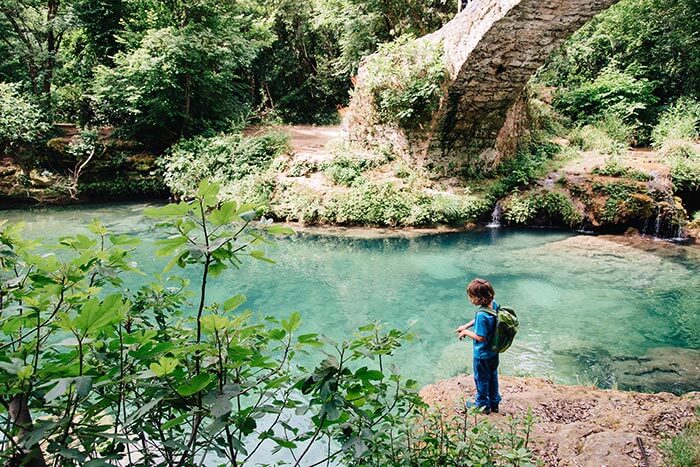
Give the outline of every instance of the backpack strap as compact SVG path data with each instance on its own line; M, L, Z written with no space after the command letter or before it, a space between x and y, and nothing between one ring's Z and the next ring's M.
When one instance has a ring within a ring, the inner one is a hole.
M488 314L497 318L498 317L498 313L490 308L482 306L482 307L479 308L479 311L482 311Z

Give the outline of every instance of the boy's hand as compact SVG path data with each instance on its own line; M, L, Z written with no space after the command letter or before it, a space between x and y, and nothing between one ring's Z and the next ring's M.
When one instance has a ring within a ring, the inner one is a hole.
M469 332L466 327L463 329L459 330L459 328L457 333L460 340L461 340L465 337L467 337L469 336Z

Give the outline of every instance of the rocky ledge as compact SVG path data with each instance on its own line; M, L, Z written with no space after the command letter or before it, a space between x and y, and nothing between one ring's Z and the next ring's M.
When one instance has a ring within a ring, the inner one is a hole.
M595 387L557 385L546 379L500 376L502 398L500 413L487 416L494 423L505 426L508 415L523 416L530 407L536 418L532 436L534 453L547 466L625 466L664 465L658 444L682 430L693 418L700 403L700 392L691 392L679 397L669 393L650 394L599 389ZM423 387L421 397L432 407L454 414L461 412L465 399L475 392L473 377L464 375Z

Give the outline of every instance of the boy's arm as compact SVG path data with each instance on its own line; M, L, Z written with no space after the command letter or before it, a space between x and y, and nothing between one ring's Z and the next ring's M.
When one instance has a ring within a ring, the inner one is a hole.
M461 339L464 337L469 337L469 338L478 342L482 342L486 341L486 338L478 335L475 333L467 329L465 329L459 332L459 338Z
M458 327L456 331L458 333L462 332L462 331L467 329L473 326L475 322L475 320L472 320L468 323Z

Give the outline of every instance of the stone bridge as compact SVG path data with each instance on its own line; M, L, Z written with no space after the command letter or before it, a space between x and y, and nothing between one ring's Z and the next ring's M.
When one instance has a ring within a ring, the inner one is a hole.
M457 161L483 169L493 168L504 158L514 153L518 137L527 125L525 100L523 91L529 79L553 51L559 47L578 29L598 13L613 5L618 0L472 0L463 11L441 29L416 41L442 45L447 75L436 109L425 122L409 130L394 124L381 123L377 117L373 97L361 92L367 74L364 65L358 74L354 95L344 120L345 129L350 140L367 143L393 144L394 149L403 150L419 160L440 164Z

